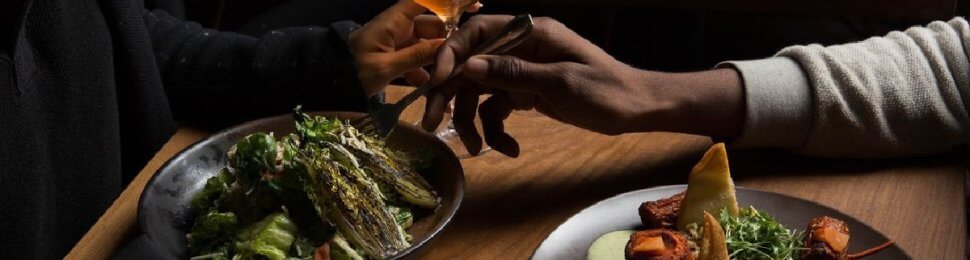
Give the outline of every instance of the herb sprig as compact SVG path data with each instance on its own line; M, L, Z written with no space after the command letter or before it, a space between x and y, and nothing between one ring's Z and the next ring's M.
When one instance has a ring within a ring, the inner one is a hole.
M801 239L802 232L793 231L786 228L769 215L760 212L752 207L741 209L738 216L731 216L726 210L722 210L719 217L719 221L725 231L726 241L730 259L794 260L799 256L799 252L804 250Z

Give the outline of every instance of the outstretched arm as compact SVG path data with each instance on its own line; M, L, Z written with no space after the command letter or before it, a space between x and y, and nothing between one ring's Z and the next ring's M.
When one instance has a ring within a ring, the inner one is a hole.
M352 22L337 22L324 27L316 26L288 28L273 30L258 38L229 32L222 32L203 28L198 23L182 21L161 11L145 11L143 17L151 38L159 69L176 111L204 111L234 107L231 113L241 113L234 108L245 107L255 111L284 111L296 104L304 103L313 109L363 110L367 97L376 96L392 79L407 75L411 81L421 81L428 77L421 67L431 63L436 49L444 32L440 20L430 16L420 15L427 10L409 0L401 0L362 27ZM212 100L229 100L224 106L211 104Z
M835 157L888 157L936 153L966 144L970 138L970 116L967 109L970 104L970 66L967 49L970 45L970 27L965 19L957 18L947 22L934 22L925 27L917 27L855 43L825 47L817 45L787 47L771 59L725 63L721 66L733 66L739 71L745 84L746 112L742 135L733 144L737 147L778 147L815 155Z
M553 19L538 18L534 32L526 42L502 56L475 56L465 64L463 76L447 81L433 94L425 118L427 128L440 120L444 102L434 101L455 98L454 124L462 139L473 153L481 144L481 139L472 122L476 108L482 119L484 139L496 150L514 156L519 154L515 140L505 133L502 121L515 109L534 109L560 121L605 134L651 131L671 131L727 138L736 147L780 148L813 155L835 157L898 157L942 152L970 142L970 63L967 56L970 45L970 27L962 17L946 23L940 22L856 43L827 47L816 45L787 48L771 59L723 63L715 70L687 73L667 73L639 70L621 63ZM476 16L447 41L439 54L435 78L440 80L454 69L456 59L499 31L508 16ZM493 93L480 107L478 101L480 93Z

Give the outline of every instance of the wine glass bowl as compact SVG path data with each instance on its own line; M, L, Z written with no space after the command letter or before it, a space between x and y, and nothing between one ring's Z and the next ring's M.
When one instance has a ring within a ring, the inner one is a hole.
M448 36L455 30L458 28L458 24L461 16L468 8L474 5L479 1L476 0L413 0L418 4L427 8L434 13L444 22L446 31Z

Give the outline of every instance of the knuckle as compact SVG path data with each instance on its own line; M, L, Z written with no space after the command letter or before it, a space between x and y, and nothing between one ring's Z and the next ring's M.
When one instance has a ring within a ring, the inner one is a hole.
M526 74L524 66L520 60L509 57L503 57L497 61L496 67L499 71L496 72L504 77L511 78L519 78L527 75Z
M473 27L481 27L485 25L491 20L491 16L481 15L475 15L477 16L472 16L466 23L472 26Z

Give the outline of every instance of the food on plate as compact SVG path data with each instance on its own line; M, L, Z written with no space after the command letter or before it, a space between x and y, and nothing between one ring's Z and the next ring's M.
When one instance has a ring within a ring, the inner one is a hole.
M751 207L740 210L738 216L733 216L724 211L720 213L720 223L725 232L727 249L733 259L797 259L802 250L801 233L788 229L772 217Z
M701 233L699 243L697 243L698 250L698 260L728 260L729 258L725 235L723 230L718 220L714 218L711 214L705 212L703 225L701 227Z
M807 259L842 259L846 253L849 237L849 228L845 223L837 219L826 216L822 216L811 220L807 229L804 240L804 244L807 248L805 255Z
M850 235L849 228L847 224L840 220L826 216L822 216L811 220L807 229L804 240L804 245L807 247L802 255L802 259L809 260L833 260L856 259L864 257L875 253L891 245L894 242L888 241L880 245L855 254L848 254L847 251Z
M734 186L730 173L724 144L716 144L707 151L702 159L691 171L686 191L667 198L642 203L637 211L646 230L632 232L627 240L613 237L624 233L613 232L609 239L604 236L594 242L595 248L591 247L588 259L600 260L607 259L681 259L716 260L739 259L773 260L856 259L873 254L891 245L892 241L856 254L846 254L849 243L849 228L843 221L825 215L813 219L805 233L787 229L774 218L752 207L740 208L736 199ZM615 249L617 246L612 243L626 242L625 257L592 250Z
M669 198L665 198L660 200L644 202L639 208L639 213L642 223L648 228L657 228L674 229L677 221L677 218L681 203L685 196L685 192L681 192Z
M728 160L724 143L718 143L708 150L698 164L694 166L688 178L688 187L682 203L677 221L677 230L687 230L690 224L700 225L703 221L705 212L715 214L726 208L730 215L737 215L739 210L736 198L734 185L730 175Z
M683 233L677 231L666 229L651 229L649 230L637 231L632 234L626 246L626 259L644 260L675 259L693 259L686 238Z
M620 230L607 233L598 238L591 244L587 253L587 259L621 259L625 258L625 248L631 236L636 231L630 230Z
M276 138L273 133L255 133L242 138L225 154L229 165L208 180L203 189L192 199L192 207L199 212L187 236L189 250L194 259L380 259L392 256L410 246L410 237L405 231L413 222L415 217L435 210L440 202L437 194L418 173L428 160L427 156L406 154L388 147L379 139L359 133L356 129L336 119L309 116L298 109L293 112L297 132Z

